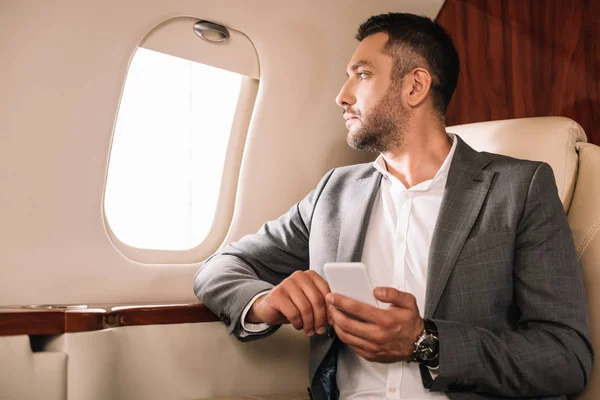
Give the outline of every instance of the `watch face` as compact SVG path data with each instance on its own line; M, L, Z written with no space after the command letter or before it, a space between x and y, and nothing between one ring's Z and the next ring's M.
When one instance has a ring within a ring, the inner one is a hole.
M418 346L417 355L418 359L425 361L429 361L434 359L438 356L439 348L439 344L438 339L434 335L428 334L421 340Z

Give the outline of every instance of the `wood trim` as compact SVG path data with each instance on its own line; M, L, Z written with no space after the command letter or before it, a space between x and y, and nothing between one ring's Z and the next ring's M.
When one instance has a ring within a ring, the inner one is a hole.
M106 325L105 320L108 314L103 310L99 311L81 312L71 312L67 311L63 313L64 319L64 324L62 333L71 333L93 331L105 329Z
M214 322L219 321L218 317L200 303L193 304L138 305L104 306L89 308L81 310L57 309L50 309L14 308L0 307L0 336L27 335L53 335L67 333L85 332L113 328L131 326L169 324Z
M189 323L206 322L216 322L221 320L202 304L190 304L186 305L145 306L121 307L107 314L105 321L107 327L118 327L148 325Z
M565 116L577 121L584 129L591 143L600 145L600 45L600 0L565 0L541 1L505 0L501 1L481 0L447 0L435 20L451 34L461 61L461 70L457 87L447 112L446 125L452 125L503 119L543 116Z
M30 335L49 335L57 333L62 333L64 324L64 316L62 312L58 311L49 311L21 312L11 311L9 312L0 312L0 336L7 336L27 334Z

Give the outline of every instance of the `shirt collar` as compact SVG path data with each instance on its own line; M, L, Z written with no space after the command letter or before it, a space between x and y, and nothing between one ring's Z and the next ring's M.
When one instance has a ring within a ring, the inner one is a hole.
M446 178L448 173L452 158L453 158L457 145L457 141L455 135L452 133L447 133L449 139L452 143L451 148L446 158L438 171L435 176L432 180L425 182L431 182L425 189L426 189L436 182L443 178ZM385 160L381 154L380 154L373 163L374 168L378 170L385 178L397 180L391 175L387 169L387 166ZM415 187L425 183L424 181L420 184L415 186Z

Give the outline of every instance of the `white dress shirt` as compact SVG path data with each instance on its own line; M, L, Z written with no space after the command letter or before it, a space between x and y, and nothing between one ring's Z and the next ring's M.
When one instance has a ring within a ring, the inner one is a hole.
M379 192L373 206L366 234L361 261L365 264L373 287L381 286L392 287L402 291L412 293L415 297L422 317L425 304L429 250L447 179L448 170L455 151L457 141L453 139L453 144L449 153L434 178L407 189L402 183L388 172L383 157L379 156L374 162L374 166L383 176ZM348 346L342 346L339 351L336 380L340 393L340 399L346 400L397 399L423 400L428 399L449 399L443 392L429 392L423 385L418 364L402 362L387 364L369 362L355 353Z
M415 296L422 317L424 308L430 244L437 219L451 161L455 151L457 141L449 134L453 144L449 153L434 178L407 189L402 183L388 172L384 159L380 155L374 162L374 167L384 176L371 213L363 248L362 261L366 266L373 287L384 286L411 293ZM348 346L341 346L339 351L336 378L341 400L401 399L406 400L449 399L443 392L429 392L423 385L419 368L417 363L396 362L390 365L367 361L355 353ZM245 322L246 315L256 299L265 292L257 294L249 303L242 314L242 326L246 331L243 335L259 333L268 328L268 324L254 324Z

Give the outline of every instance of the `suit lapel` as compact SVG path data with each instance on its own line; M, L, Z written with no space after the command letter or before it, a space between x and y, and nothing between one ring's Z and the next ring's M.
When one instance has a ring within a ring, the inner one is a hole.
M361 260L366 232L372 208L377 195L382 175L374 170L371 176L356 181L352 187L349 196L344 196L345 200L340 206L340 231L336 258L336 262L355 262ZM324 336L312 336L311 341L311 353L315 357L311 357L309 370L310 382L312 382L323 361L336 341ZM334 369L337 365L337 355L332 355L332 360L326 360L326 363L333 362ZM318 376L331 384L328 373L323 376ZM330 328L334 335L335 331Z
M484 154L476 152L456 136L458 142L448 175L446 186L430 247L425 307L424 316L430 319L434 314L437 306L456 261L486 198L494 173L494 172L482 170L490 161Z
M359 180L353 185L352 192L347 201L342 204L340 212L341 217L340 232L336 260L338 262L357 262L361 260L366 232L372 208L378 192L377 191L380 185L382 175L374 170L373 174L369 177Z

